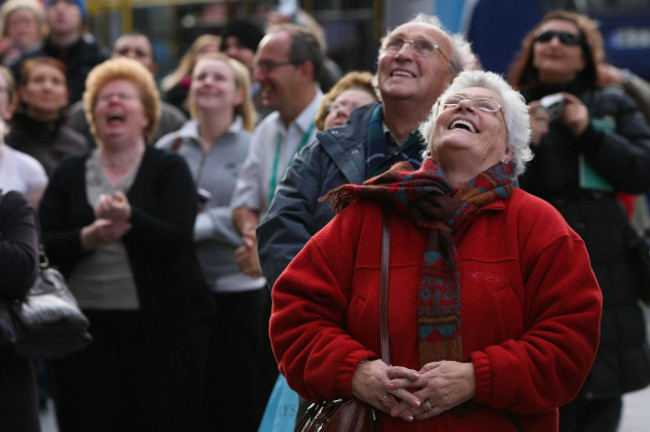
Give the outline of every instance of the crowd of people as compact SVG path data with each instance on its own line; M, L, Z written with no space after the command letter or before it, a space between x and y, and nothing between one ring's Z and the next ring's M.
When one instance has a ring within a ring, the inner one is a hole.
M414 430L616 432L622 411L622 395L650 385L650 353L640 299L650 299L649 268L638 252L638 227L631 224L624 197L646 196L650 189L650 83L605 62L602 37L590 17L569 11L551 11L526 36L506 78L481 69L465 37L448 32L436 17L421 14L387 32L380 42L375 71L341 71L326 55L322 28L303 11L293 19L271 14L264 29L251 22L233 19L220 34L201 34L158 86L152 43L143 33L122 34L108 51L85 29L86 4L75 0L5 0L0 13L0 297L21 297L35 276L37 242L62 273L91 325L93 343L82 351L43 364L1 355L0 384L0 429L38 431L39 399L53 398L59 431L257 431L279 372L300 396L297 420L311 402L355 397L373 408L383 431ZM382 361L379 332L379 280L388 270L390 365ZM382 264L382 228L389 225L390 260Z

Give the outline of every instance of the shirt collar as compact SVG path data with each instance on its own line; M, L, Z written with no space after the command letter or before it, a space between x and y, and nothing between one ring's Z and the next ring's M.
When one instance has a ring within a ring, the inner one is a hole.
M188 138L186 137L199 139L199 120L195 118L187 121L181 128L178 132L178 136ZM235 134L240 133L243 129L243 120L240 115L236 115L234 120L225 133L231 133Z
M320 104L321 99L323 96L322 90L318 89L316 94L310 103L294 120L291 124L295 124L299 128L302 133L304 133L308 130L316 115ZM277 123L283 128L281 120L278 114Z

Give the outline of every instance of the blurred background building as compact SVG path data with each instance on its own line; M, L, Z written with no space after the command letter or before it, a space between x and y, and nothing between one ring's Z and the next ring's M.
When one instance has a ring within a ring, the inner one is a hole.
M147 34L153 40L159 68L159 78L173 69L177 60L196 37L204 33L217 34L229 19L248 19L263 27L266 12L279 9L289 11L297 7L307 11L323 26L328 46L328 54L344 71L359 69L374 71L379 38L389 28L401 23L420 12L437 14L449 30L464 32L472 43L484 67L499 72L505 72L525 32L538 22L544 13L557 8L576 10L599 20L606 44L607 60L617 66L631 69L640 76L650 79L650 0L301 0L210 0L87 0L89 15L88 27L106 46L110 46L121 33L135 31Z

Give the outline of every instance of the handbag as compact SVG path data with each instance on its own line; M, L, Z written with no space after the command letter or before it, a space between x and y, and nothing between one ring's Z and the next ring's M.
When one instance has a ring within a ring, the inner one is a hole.
M311 404L295 428L295 432L376 432L376 417L374 408L356 398L346 400L342 399L325 401ZM380 338L382 359L386 364L390 364L388 323L388 297L390 250L390 222L388 210L384 207L383 212L380 289Z
M69 290L62 274L50 265L41 247L40 254L40 261L36 279L24 299L16 299L0 298L0 347L21 357L33 359L45 359L61 357L79 350L90 344L92 339L88 331L89 321L79 308L75 298ZM3 195L0 195L1 204Z

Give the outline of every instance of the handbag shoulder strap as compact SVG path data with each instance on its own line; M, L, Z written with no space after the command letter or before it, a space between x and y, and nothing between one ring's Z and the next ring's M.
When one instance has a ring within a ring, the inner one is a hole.
M388 208L384 206L382 218L382 238L381 261L380 292L380 332L381 352L382 360L390 366L389 330L388 321L388 305L389 283L390 247L390 214Z

